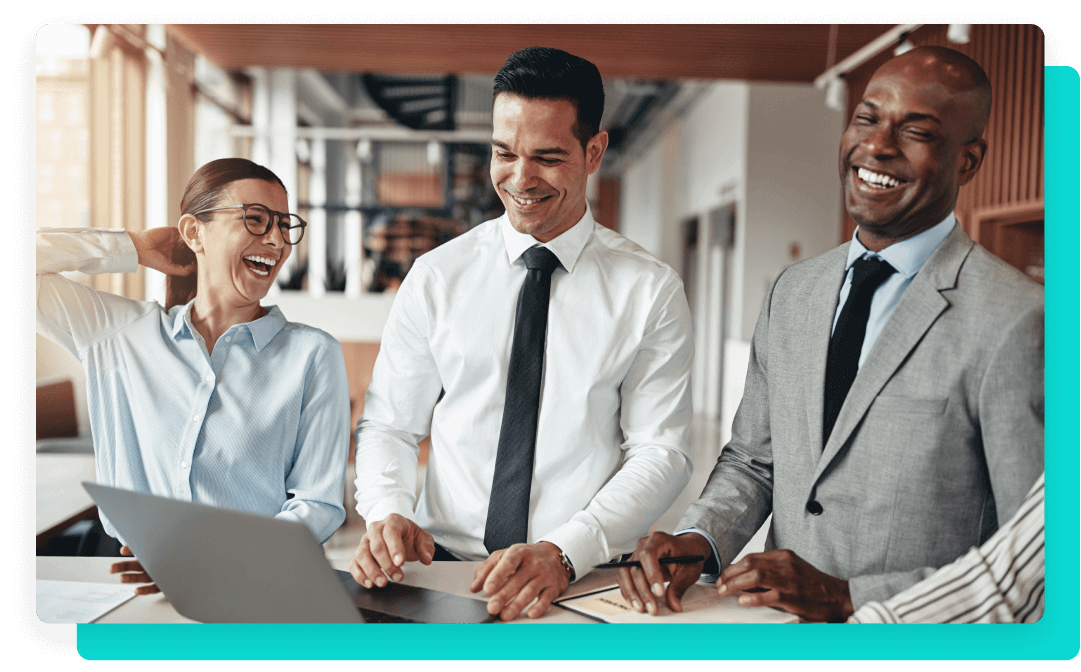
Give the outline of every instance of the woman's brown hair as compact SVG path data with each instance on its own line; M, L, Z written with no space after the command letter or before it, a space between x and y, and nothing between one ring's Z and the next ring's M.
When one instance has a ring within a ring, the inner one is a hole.
M269 169L246 159L238 158L226 158L212 161L204 165L195 172L189 181L180 204L181 214L193 214L219 205L224 190L230 183L245 179L257 179L280 185L285 190L285 184ZM197 289L197 272L187 276L166 276L166 311L176 305L186 304L195 296ZM193 261L194 254L181 240L174 256ZM195 216L201 221L208 221L212 216L212 212Z

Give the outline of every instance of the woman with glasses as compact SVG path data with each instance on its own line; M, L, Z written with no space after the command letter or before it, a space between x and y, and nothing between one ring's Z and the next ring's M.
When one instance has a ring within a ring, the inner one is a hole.
M97 229L37 230L37 331L78 357L86 370L88 402L99 484L305 522L319 541L326 541L345 518L343 499L350 424L348 388L341 345L324 331L287 321L278 308L259 305L306 228L303 219L289 213L285 186L270 170L244 159L222 159L206 164L192 176L182 200L179 224L136 233ZM58 274L70 270L84 273L135 272L139 264L168 274L167 297L187 293L179 285L186 277L195 280L193 297L164 308L154 301L137 301L90 288ZM131 571L120 579L132 583L150 582L137 561L115 564L113 571ZM116 530L103 518L104 530L115 538ZM157 592L153 585L139 587L138 593Z

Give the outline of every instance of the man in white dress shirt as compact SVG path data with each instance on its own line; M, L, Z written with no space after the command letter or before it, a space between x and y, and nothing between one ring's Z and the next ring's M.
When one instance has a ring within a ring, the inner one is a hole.
M491 178L507 212L418 259L400 289L389 317L356 435L357 509L369 526L349 567L356 580L367 588L401 580L404 562L440 559L484 560L470 588L490 595L488 611L510 621L523 612L537 619L576 577L627 551L669 507L689 481L690 370L693 354L690 313L678 274L633 243L594 222L585 198L587 176L599 170L609 137L600 128L604 86L594 64L559 50L533 47L513 54L495 78ZM533 402L518 399L520 350L519 322L539 316L539 366L533 370ZM416 503L418 441L432 434L424 490ZM546 294L532 310L530 283L543 276ZM504 462L524 467L524 491L504 469ZM552 261L543 272L525 261L543 257Z

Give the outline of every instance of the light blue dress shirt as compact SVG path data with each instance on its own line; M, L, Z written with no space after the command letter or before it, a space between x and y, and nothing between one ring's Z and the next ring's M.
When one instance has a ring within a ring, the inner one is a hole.
M896 307L903 293L923 265L952 230L957 222L952 212L940 223L912 237L888 246L878 253L870 252L858 239L858 226L853 235L846 264L846 276L840 292L833 323L834 328L851 289L852 265L862 257L877 257L888 262L896 271L879 286L873 295L858 366L862 366L868 354Z
M157 302L132 300L93 289L57 274L66 271L93 273L136 271L137 253L126 231L84 230L39 230L37 236L37 331L78 357L87 373L87 395L99 484L303 522L324 542L344 520L344 476L349 445L350 414L347 380L340 343L321 330L287 321L275 305L260 319L231 327L216 343L211 355L190 320L191 303L165 311ZM110 522L101 517L107 533L118 536Z
M833 323L833 329L851 289L852 265L863 256L878 257L888 262L896 271L876 289L872 299L866 330L859 361L861 367L872 347L896 308L904 291L937 247L945 240L956 224L956 219L952 211L944 220L932 227L912 237L888 246L878 253L870 252L858 239L858 226L853 235L846 263L846 276L841 288ZM706 538L712 549L711 563L715 563L718 554L715 542L707 533L696 527L677 531L676 535L694 532ZM702 581L714 582L720 574L704 572Z

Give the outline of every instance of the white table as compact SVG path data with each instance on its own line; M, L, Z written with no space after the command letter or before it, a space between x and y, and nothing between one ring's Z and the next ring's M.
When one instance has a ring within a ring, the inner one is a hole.
M96 507L91 497L81 485L83 481L96 482L94 456L86 454L55 454L43 453L36 455L36 534L39 547L50 538L77 521L92 518L96 515Z
M482 594L478 595L468 592L474 572L481 562L434 562L430 567L414 562L406 566L404 584L440 590L476 599L486 599ZM109 565L123 559L100 557L37 557L37 578L42 579L110 583L119 583L119 577L108 573ZM99 623L193 623L175 610L162 593L135 597L95 621ZM541 619L518 618L514 623L594 623L591 620L560 608L551 608ZM332 568L347 570L347 560L330 560Z
M405 567L403 584L438 590L486 602L486 595L469 593L469 587L480 562L434 562L428 566L411 562ZM100 557L42 557L37 557L37 579L80 581L119 584L119 577L108 573L109 565L123 559ZM162 593L153 595L136 596L95 621L97 623L194 623L178 613ZM523 615L507 625L546 623L583 623L594 624L598 622L553 605L540 619L530 619ZM614 584L617 570L608 569L595 571L571 586L566 595L582 594ZM328 563L335 569L347 570L348 561L332 559ZM749 614L747 622L759 621L753 615Z

